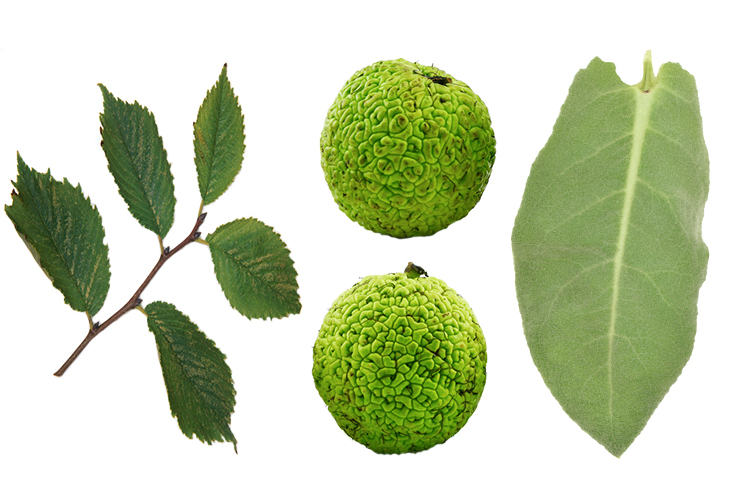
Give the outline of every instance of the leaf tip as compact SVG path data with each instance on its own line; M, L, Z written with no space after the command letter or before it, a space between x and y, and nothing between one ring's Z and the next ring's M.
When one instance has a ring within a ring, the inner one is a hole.
M626 448L622 449L617 449L607 448L606 450L613 456L618 459L620 459L624 452L625 452Z
M215 87L216 87L222 84L225 84L229 86L229 82L227 74L227 63L224 63L224 64L222 68L221 73L215 85Z

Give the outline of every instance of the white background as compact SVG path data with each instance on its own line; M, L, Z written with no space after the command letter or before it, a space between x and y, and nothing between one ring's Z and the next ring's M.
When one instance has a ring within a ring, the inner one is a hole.
M131 217L107 169L98 131L103 99L96 83L104 83L115 96L147 106L154 114L175 176L176 218L165 244L174 246L191 230L200 201L193 158L192 127L199 105L225 64L245 115L247 149L241 173L226 194L206 209L205 235L232 218L255 216L275 228L290 248L299 274L302 313L282 320L247 320L230 307L215 279L207 248L195 243L168 262L142 296L145 302L167 300L191 317L228 357L238 395L231 427L238 440L239 456L228 443L209 446L183 436L170 412L153 339L140 312L130 312L93 341L63 378L51 376L88 332L85 315L72 311L38 268L6 217L0 218L2 318L0 337L0 474L132 475L165 472L169 475L628 475L734 475L734 334L734 143L734 76L732 18L717 2L504 2L365 1L361 2L148 2L106 2L4 2L0 8L0 179L8 205L18 150L30 166L80 184L100 210L110 251L112 281L105 305L96 319L105 320L129 298L159 257L157 240ZM699 299L698 333L691 361L623 458L614 458L567 417L545 386L528 353L515 296L510 234L531 164L547 140L575 73L596 56L615 63L624 83L639 82L645 50L652 49L655 72L663 62L678 62L697 79L706 142L711 160L711 185L702 232L710 251L709 271ZM463 429L446 443L421 454L379 456L351 440L337 426L315 390L311 376L311 349L325 313L336 296L366 275L401 271L410 259L448 283L471 303L488 343L488 381L478 409ZM320 168L319 139L325 114L341 86L357 70L376 61L399 58L439 67L470 85L489 107L498 143L497 161L483 199L466 218L432 237L401 240L374 234L347 219L333 202Z

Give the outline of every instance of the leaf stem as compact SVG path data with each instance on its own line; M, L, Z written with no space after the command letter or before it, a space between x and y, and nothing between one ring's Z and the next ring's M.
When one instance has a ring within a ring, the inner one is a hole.
M130 299L113 315L101 324L99 322L94 324L83 341L61 367L54 375L60 377L76 359L91 341L105 329L130 310L140 307L141 301L140 296L156 274L166 261L187 245L199 239L200 233L198 230L201 226L205 219L207 213L202 213L198 217L194 227L188 236L172 250L164 248L157 262L149 274ZM160 243L162 243L159 236Z
M657 78L653 70L651 55L651 50L647 50L644 57L643 64L643 77L640 83L637 85L640 90L645 93L649 93L657 84Z

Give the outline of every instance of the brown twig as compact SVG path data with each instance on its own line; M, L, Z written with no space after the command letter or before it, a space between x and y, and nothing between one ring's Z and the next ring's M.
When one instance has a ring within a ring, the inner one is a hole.
M144 281L129 300L113 315L101 324L97 323L90 329L86 337L72 354L54 375L60 377L76 359L91 341L105 329L126 313L140 305L141 301L140 296L156 274L166 261L187 245L195 241L199 238L200 234L198 230L204 221L207 214L203 213L198 216L195 226L190 234L170 252L168 247L163 250L156 264Z

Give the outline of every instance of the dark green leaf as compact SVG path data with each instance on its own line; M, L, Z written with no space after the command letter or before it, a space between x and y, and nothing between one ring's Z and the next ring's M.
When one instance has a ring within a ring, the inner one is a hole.
M249 318L277 318L299 313L301 309L296 278L297 274L288 250L278 234L272 228L253 218L236 220L221 226L213 233L208 235L207 240L209 244L217 278L228 300L235 309Z
M206 96L199 110L194 129L195 162L198 176L199 188L204 205L214 202L230 185L240 170L245 149L244 119L238 101L227 77L227 65L225 65L218 80Z
M175 203L173 179L165 150L152 113L138 103L130 104L114 97L101 83L100 85L103 95L104 113L100 114L102 140L102 146L108 161L108 166L131 213L141 225L164 238L173 224Z
M229 366L225 363L225 356L216 346L189 318L170 304L162 302L153 302L145 307L149 330L154 334L172 414L178 421L181 431L191 439L195 434L200 441L210 444L214 441L221 442L225 441L233 443L237 452L237 442L229 427L232 413L235 405L235 391Z
M80 186L74 187L65 179L61 182L55 180L49 172L42 174L27 166L18 153L18 178L13 184L17 191L13 191L11 206L5 206L6 213L39 265L51 280L53 285L62 292L65 300L74 310L85 312L93 316L99 311L105 300L109 288L110 272L107 247L104 243L104 230L99 212L83 194Z

